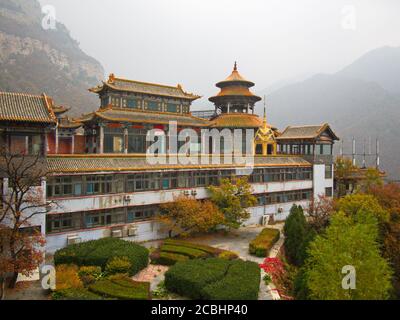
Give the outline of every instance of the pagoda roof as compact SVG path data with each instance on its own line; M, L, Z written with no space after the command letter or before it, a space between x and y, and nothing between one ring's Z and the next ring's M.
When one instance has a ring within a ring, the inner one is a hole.
M217 83L216 86L221 88L225 86L235 84L235 83L239 85L244 85L248 87L251 87L255 85L253 82L249 81L246 79L238 72L237 67L237 63L235 62L233 70L231 74L224 80Z
M222 154L220 164L212 164L211 157L208 164L167 164L151 164L148 160L148 156L144 155L135 155L95 154L84 154L82 155L48 155L46 160L49 172L54 174L81 173L123 172L136 171L141 172L145 171L166 170L186 170L213 169L219 168L222 169L246 168L245 164L224 164ZM291 166L308 167L312 165L302 158L297 156L254 156L254 167L278 167Z
M315 139L319 137L323 132L327 131L333 140L339 140L339 139L330 127L329 124L325 123L326 124L318 125L295 126L288 126L277 139L279 140L302 139Z
M35 95L20 93L0 92L0 121L21 122L48 124L55 124L57 120L52 108L52 100L44 94L40 95Z
M223 113L218 116L212 120L211 127L222 128L260 128L263 124L263 120L257 115L250 114L246 113Z
M195 117L189 114L186 115L173 113L144 110L137 111L124 108L124 109L108 108L110 109L99 109L98 111L88 114L77 120L83 123L93 121L96 117L107 121L118 122L144 123L165 124L169 124L170 121L176 121L178 125L200 127L209 126L210 121L202 118Z
M176 86L172 86L160 84L144 82L140 81L118 78L111 74L108 80L101 83L103 84L88 90L95 93L99 93L106 88L110 88L114 90L128 92L132 92L152 95L170 97L184 99L193 101L194 100L201 98L201 96L190 93L185 92L180 84Z

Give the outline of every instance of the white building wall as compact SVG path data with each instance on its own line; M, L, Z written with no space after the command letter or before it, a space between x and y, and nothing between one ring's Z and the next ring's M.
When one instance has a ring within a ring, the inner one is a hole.
M119 194L109 195L102 195L59 199L55 200L57 205L52 207L51 214L54 214L68 212L75 212L123 207L128 206L136 206L158 204L174 201L174 196L178 196L184 192L185 190L190 192L195 191L197 199L204 199L208 197L208 193L206 188L192 188L194 189L170 190L161 190ZM289 182L284 182L262 183L252 184L254 194L308 189L312 189L313 186L312 181L291 181Z
M313 187L314 191L313 194L315 199L317 199L319 195L320 196L325 196L326 194L326 188L332 188L332 192L333 190L333 171L332 174L332 178L328 179L325 178L325 164L314 164L313 169Z
M58 200L57 207L54 207L52 213L77 212L88 210L94 210L119 207L128 205L135 206L157 204L173 201L173 196L181 194L184 190L166 190L164 191L150 191L127 194L96 196ZM47 235L46 251L52 253L61 248L66 247L68 236L75 235L80 237L81 241L87 241L111 236L111 230L120 226L108 226L99 228L73 231ZM273 214L276 220L284 220L288 215L293 203L280 204L254 207L249 209L251 216L243 225L260 224L263 216ZM254 194L308 189L312 189L313 185L312 181L292 181L286 182L261 183L252 184ZM140 242L165 238L167 235L158 222L151 220L129 224L137 227L137 236L126 238L132 241ZM195 188L193 189L184 189L191 191L193 190L197 192L196 199L203 199L208 197L206 188ZM307 201L300 201L296 204L307 206ZM129 204L124 200L125 196L129 196L131 200Z

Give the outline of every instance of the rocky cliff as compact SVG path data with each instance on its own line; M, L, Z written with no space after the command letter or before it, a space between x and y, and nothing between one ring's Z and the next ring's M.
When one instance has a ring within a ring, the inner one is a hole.
M90 87L96 85L104 76L104 70L99 62L85 54L79 47L78 42L72 39L66 27L60 23L56 22L56 29L46 29L42 27L42 21L45 16L37 0L0 0L0 91L26 92L37 94L44 92L55 99L57 103L70 107L72 115L76 115L96 109L98 105L98 98L86 90Z

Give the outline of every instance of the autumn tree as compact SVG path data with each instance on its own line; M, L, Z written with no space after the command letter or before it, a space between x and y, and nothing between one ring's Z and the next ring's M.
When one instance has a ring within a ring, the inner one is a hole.
M224 223L224 217L223 215L215 204L208 200L201 201L191 197L182 195L175 198L173 202L160 205L160 213L158 217L165 229L168 230L170 238L174 234L181 236L187 236L194 233L204 232L208 232L214 229L220 224Z
M46 213L46 205L43 190L39 187L42 181L48 174L46 164L43 158L39 155L11 154L3 150L0 153L0 177L8 182L3 186L5 193L2 199L0 214L0 246L1 250L0 269L0 279L2 288L4 288L5 279L9 279L9 287L14 288L19 273L29 276L36 269L43 259L43 254L40 248L44 245L44 239L41 234L40 230L33 228L32 222L38 216Z
M346 195L346 187L348 183L355 185L354 173L358 168L354 166L351 160L347 158L343 157L338 157L336 160L334 165L335 179L337 186L338 193L338 197L342 197ZM354 190L350 190L351 194Z
M383 186L375 186L370 189L370 193L375 197L383 208L389 212L390 216L389 220L383 224L382 231L382 239L383 237L382 248L383 256L390 261L394 271L393 284L396 297L400 299L400 224L400 184L391 183Z
M316 199L312 199L309 203L308 207L306 209L308 220L309 225L318 233L322 232L329 224L329 220L331 216L334 212L334 200L330 197L320 195Z
M306 287L302 292L307 292L308 298L320 300L349 300L388 299L391 288L391 280L392 272L386 260L380 256L378 237L378 222L376 217L369 212L362 210L358 210L355 217L348 216L343 212L338 212L332 217L330 225L322 235L318 235L310 245L307 258L301 279ZM344 266L351 266L355 268L356 276L356 290L344 289L341 282L345 276L342 272Z
M373 195L360 193L356 194L349 195L337 201L336 208L337 211L341 211L350 217L356 218L360 218L359 212L369 213L376 217L378 221L380 226L389 221L389 212L382 207L377 199Z
M220 182L219 186L210 186L208 189L210 193L210 198L213 203L215 203L224 216L225 220L224 224L229 228L239 228L243 221L249 218L250 214L248 208L256 205L257 201L256 197L252 193L252 188L248 181L247 177L240 177L242 178L222 179Z

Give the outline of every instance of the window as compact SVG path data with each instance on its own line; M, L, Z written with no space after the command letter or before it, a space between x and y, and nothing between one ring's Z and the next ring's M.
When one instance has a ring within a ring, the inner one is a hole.
M333 196L333 192L332 187L328 187L330 188L325 188L325 194L327 197L331 197Z
M46 229L48 233L65 231L82 228L81 227L81 213L64 213L62 214L52 215L47 215L46 220Z
M90 195L95 194L103 194L112 193L113 177L112 175L100 175L96 176L88 176L86 179L86 193Z
M105 128L104 137L104 152L107 153L122 153L124 150L124 135L123 128Z
M332 179L333 173L332 174L333 168L332 170L333 166L331 165L325 165L325 179Z
M332 155L332 145L330 144L320 144L319 147L317 145L317 154L320 155Z
M128 153L145 153L146 151L146 130L142 129L129 128L128 131Z
M129 98L131 99L127 99L127 107L130 108L138 108L138 103L137 99Z
M130 223L137 221L148 219L154 217L157 211L157 208L153 206L154 207L144 207L132 208L128 209L127 222Z
M167 106L167 111L170 112L176 113L178 109L178 105L174 103L168 103Z
M155 101L148 101L147 104L147 108L148 110L157 111L159 110L159 103Z
M55 178L50 178L47 184L47 197L56 197L69 196L73 195L73 190L72 177L59 177Z

